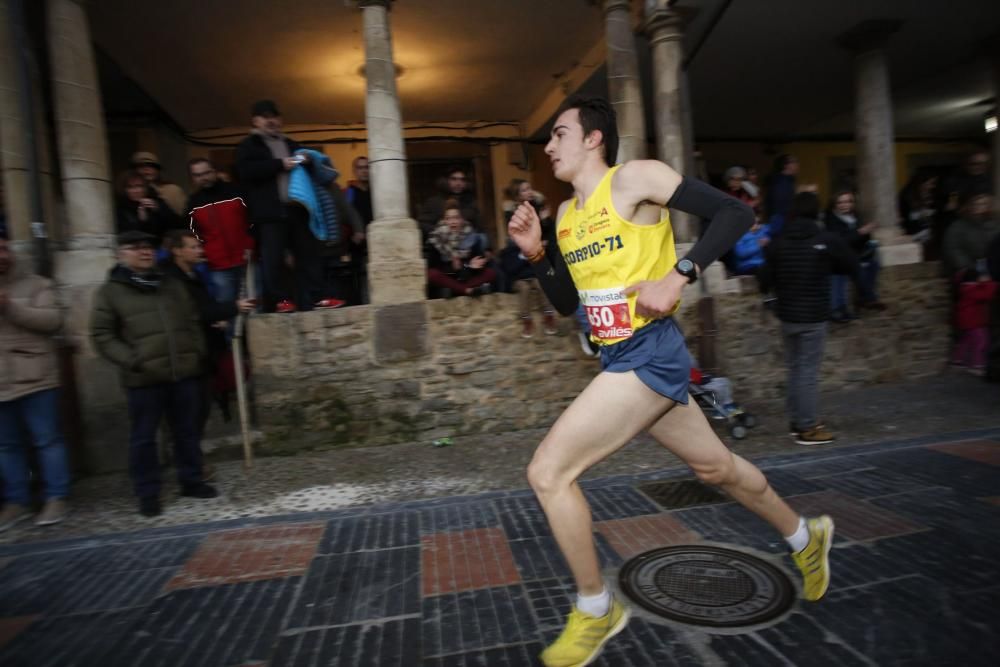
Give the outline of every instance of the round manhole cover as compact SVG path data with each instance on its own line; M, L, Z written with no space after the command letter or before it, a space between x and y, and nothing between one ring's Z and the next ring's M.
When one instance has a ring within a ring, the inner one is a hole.
M622 590L638 604L657 615L686 624L725 628L754 625L772 620L788 609L794 602L795 590L788 578L776 567L760 559L742 552L711 546L672 546L645 552L625 563L619 574Z

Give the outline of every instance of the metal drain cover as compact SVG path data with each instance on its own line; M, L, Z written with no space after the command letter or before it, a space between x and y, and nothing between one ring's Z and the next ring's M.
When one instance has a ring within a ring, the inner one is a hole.
M763 560L739 551L710 546L683 545L666 547L643 553L624 564L619 575L621 589L635 602L656 615L687 624L707 627L728 628L755 625L774 619L791 607L795 598L795 587L782 571Z

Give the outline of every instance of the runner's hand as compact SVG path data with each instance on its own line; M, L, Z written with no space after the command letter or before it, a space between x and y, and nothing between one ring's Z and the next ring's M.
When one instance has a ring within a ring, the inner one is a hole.
M669 314L680 299L683 287L688 283L688 279L672 270L663 279L655 281L644 281L625 287L624 294L629 295L634 293L638 295L635 308L636 314L649 318L656 318Z
M510 237L518 246L522 254L526 257L536 255L542 246L541 239L541 224L534 207L529 203L525 202L520 204L515 211L508 225L508 232Z

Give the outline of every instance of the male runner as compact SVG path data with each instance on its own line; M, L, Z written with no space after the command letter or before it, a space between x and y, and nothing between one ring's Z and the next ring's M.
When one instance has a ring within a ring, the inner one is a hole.
M682 288L737 241L753 225L753 212L744 204L699 181L682 177L662 161L640 160L609 168L617 153L618 138L614 111L604 99L573 97L564 104L546 147L556 178L574 185L574 198L560 205L554 239L543 247L539 220L532 206L520 205L509 223L509 234L532 264L552 304L565 316L575 311L579 301L587 310L593 340L601 346L602 371L563 413L538 447L526 473L577 584L578 596L563 633L540 657L548 667L573 667L592 663L608 640L624 628L631 612L619 601L612 598L602 579L592 533L590 510L577 480L586 470L623 446L643 429L692 468L703 482L722 487L730 496L774 526L788 542L804 578L804 598L817 601L829 584L828 552L833 538L833 521L827 516L807 520L799 516L774 492L759 469L726 449L688 394L689 360L682 334L671 315L677 310ZM678 261L666 205L712 221L686 257Z

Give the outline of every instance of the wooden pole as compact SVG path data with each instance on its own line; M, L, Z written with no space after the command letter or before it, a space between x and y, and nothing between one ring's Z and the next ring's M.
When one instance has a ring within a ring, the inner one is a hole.
M247 315L241 311L237 316L232 344L232 350L237 393L238 406L243 444L245 470L253 467L253 453L250 433L249 414L243 364L243 332ZM245 254L246 264L246 273L244 285L240 291L242 298L254 299L254 285L253 266L251 253L248 249Z

